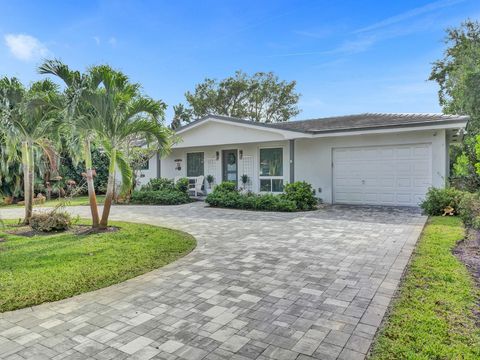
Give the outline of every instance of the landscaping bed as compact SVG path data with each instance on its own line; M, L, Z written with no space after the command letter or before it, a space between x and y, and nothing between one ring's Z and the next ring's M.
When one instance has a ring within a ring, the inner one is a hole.
M187 254L194 248L196 243L193 237L183 232L149 225L123 222L112 222L111 227L112 231L93 233L89 231L88 222L82 220L67 231L40 235L31 233L22 234L26 229L16 226L13 221L5 221L5 228L0 230L0 312L18 309L46 302L59 300L121 282L163 266Z
M205 201L212 207L229 208L249 210L286 212L305 211L313 210L317 208L318 200L314 197L314 193L311 185L305 182L296 182L285 185L283 194L256 194L249 192L243 192L236 189L235 183L229 182L223 182L215 187L214 191L208 195Z
M371 354L371 359L480 359L480 330L474 316L478 311L479 290L464 264L452 253L458 242L464 238L465 234L461 218L435 216L430 218L423 232L408 268L398 294L374 345Z

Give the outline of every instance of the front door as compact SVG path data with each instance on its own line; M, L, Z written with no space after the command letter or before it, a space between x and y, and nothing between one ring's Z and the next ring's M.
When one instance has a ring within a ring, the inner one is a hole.
M233 182L237 184L238 180L238 155L237 150L222 150L222 180L225 181Z

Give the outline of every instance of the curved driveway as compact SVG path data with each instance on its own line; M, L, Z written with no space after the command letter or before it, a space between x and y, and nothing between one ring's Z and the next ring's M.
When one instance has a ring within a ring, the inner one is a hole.
M26 309L0 314L0 359L187 359L363 359L392 297L426 219L410 209L335 206L309 213L262 213L209 208L200 202L186 205L166 207L144 206L117 206L112 209L112 219L147 223L184 230L197 238L198 246L192 253L170 265L117 285L57 302ZM21 217L22 209L1 209L2 218ZM71 211L87 217L88 207L73 207Z

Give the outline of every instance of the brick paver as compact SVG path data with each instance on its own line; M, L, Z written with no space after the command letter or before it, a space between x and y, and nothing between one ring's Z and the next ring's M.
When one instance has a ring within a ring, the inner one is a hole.
M198 246L192 253L170 265L117 285L57 302L0 314L0 359L211 359L363 359L382 320L425 221L425 217L410 209L335 206L309 213L275 213L251 212L209 208L199 202L187 205L166 207L138 206L119 206L112 209L112 219L141 222L184 230L197 237ZM2 210L2 218L20 217L21 209ZM88 207L75 207L70 210L83 216L88 216Z

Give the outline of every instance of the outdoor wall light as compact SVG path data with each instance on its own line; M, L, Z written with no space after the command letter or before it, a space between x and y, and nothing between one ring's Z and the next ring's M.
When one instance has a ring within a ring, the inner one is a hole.
M176 159L174 160L176 164L175 170L180 171L181 169L181 165L182 159Z
M220 154L219 151L216 151L216 159L218 162Z
M243 150L239 150L239 158L242 159L243 159Z

